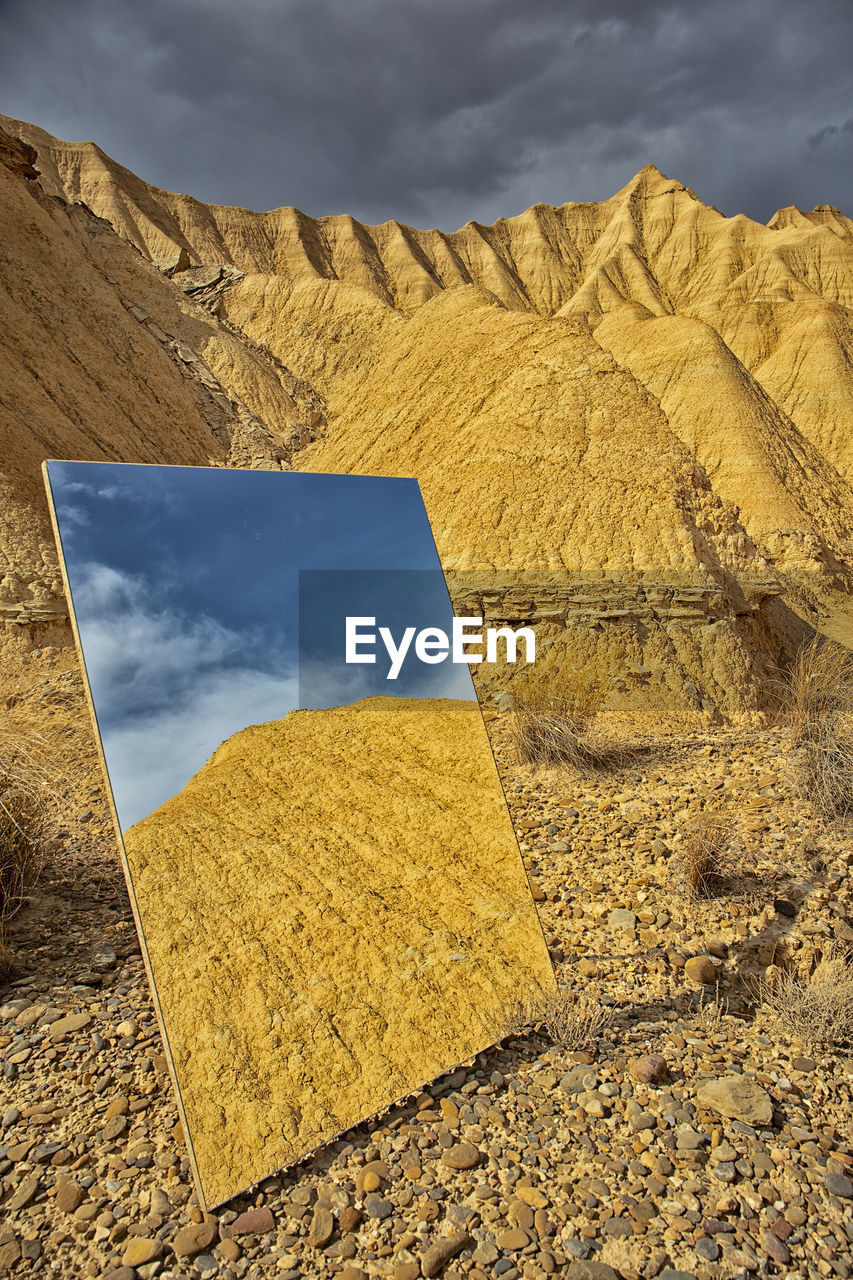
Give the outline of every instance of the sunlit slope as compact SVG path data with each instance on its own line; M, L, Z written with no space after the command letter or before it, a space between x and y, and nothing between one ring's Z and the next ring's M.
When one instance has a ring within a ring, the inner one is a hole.
M55 458L201 465L226 463L237 437L259 412L286 434L303 411L289 393L278 370L187 299L103 221L83 207L66 205L46 195L39 185L0 162L0 220L4 226L0 332L0 604L35 604L62 594L40 472L42 459Z
M327 711L294 712L281 721L250 727L224 743L182 792L128 832L125 842L158 992L203 1186L210 1203L220 1201L474 1053L499 1035L507 1012L527 991L551 988L553 976L478 707L458 701L375 698Z
M853 573L851 536L853 224L836 209L780 210L766 227L741 216L727 217L649 165L607 201L534 206L489 228L472 222L452 232L360 223L348 215L313 218L290 206L264 213L212 205L152 187L89 143L63 143L33 126L7 122L37 149L38 182L9 173L46 215L69 225L85 249L67 268L82 290L67 298L49 251L43 281L35 260L24 290L38 316L46 293L87 323L88 301L112 289L112 299L95 307L87 341L112 343L136 326L139 350L95 353L68 377L53 385L53 340L31 348L18 344L18 319L10 315L10 367L43 383L46 427L38 441L10 453L30 458L21 475L53 447L48 422L66 416L78 425L82 441L62 452L85 456L86 421L94 425L92 455L417 476L445 565L452 574L491 574L489 602L467 589L466 608L549 629L555 670L577 649L604 647L614 668L657 669L668 696L730 711L762 701L756 670L785 663L802 625L846 605ZM16 567L4 587L11 599L57 593L49 543L20 532L45 521L15 478L8 537ZM114 384L121 409L108 431L99 396ZM37 417L19 396L14 427ZM147 413L151 421L138 437L124 427ZM113 333L104 307L124 312ZM87 293L87 271L101 276Z
M585 324L559 319L545 320L505 310L481 290L471 287L437 296L408 319L384 324L380 343L363 342L348 365L339 367L328 402L332 430L299 455L299 466L311 470L418 476L445 567L624 573L644 571L704 578L722 566L758 571L757 555L731 509L720 503L690 453L672 431L655 400L595 342Z
M739 507L742 524L775 563L819 573L821 547L827 544L842 553L847 552L853 516L853 490L741 363L715 330L700 320L679 316L637 318L632 308L622 307L608 314L596 328L596 338L657 397L671 427L707 472L716 494Z
M45 179L110 219L121 234L155 258L186 248L195 262L228 262L248 273L276 274L295 283L314 278L338 279L367 287L385 300L411 309L442 289L472 282L489 289L508 306L552 313L571 301L573 311L603 311L616 296L639 301L656 313L691 310L726 300L746 301L764 289L783 288L794 294L853 305L853 242L849 219L824 205L810 214L785 209L766 227L740 215L728 219L681 184L649 165L610 199L599 202L569 202L556 208L538 203L516 217L502 218L490 227L471 222L454 232L417 229L392 221L379 225L363 224L346 214L313 218L290 206L265 212L202 203L146 184L91 143L66 143L27 123L8 122L39 150Z
M755 377L775 403L848 482L853 482L853 327L850 309L829 302L800 307L793 303L775 301L729 308L716 319L718 329L735 354L751 368Z
M848 495L831 472L851 479L853 233L851 220L830 206L780 210L766 227L740 215L727 219L683 185L648 165L608 201L535 206L489 227L471 222L453 233L411 228L394 221L370 227L347 215L313 218L290 206L264 213L213 205L151 187L89 143L63 143L31 125L14 125L38 149L44 180L71 199L83 200L147 255L159 259L184 248L193 262L231 265L246 274L227 297L227 318L304 376L329 383L365 342L381 346L392 327L382 321L383 311L405 319L442 292L475 284L511 311L579 318L593 326L630 303L633 318L700 320L713 334L674 323L614 339L633 374L655 394L666 383L664 409L678 438L697 441L696 457L720 496L737 506L750 533L791 530L837 543L846 539ZM690 422L708 391L701 388L704 367L710 389L720 373L732 429L726 434L711 422ZM332 307L340 322L332 344L326 321ZM789 553L793 545L787 535L772 544L776 554ZM792 554L802 568L810 558L802 549ZM339 287L333 301L327 282Z

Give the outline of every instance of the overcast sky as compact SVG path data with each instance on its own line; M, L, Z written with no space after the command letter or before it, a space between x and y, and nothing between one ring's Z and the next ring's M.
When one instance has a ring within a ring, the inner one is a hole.
M76 619L116 806L123 831L177 793L225 739L249 725L280 719L297 707L341 705L370 695L475 698L467 664L424 664L409 654L393 683L387 679L388 653L377 644L375 664L346 665L346 614L377 617L377 626L389 625L396 641L407 625L451 627L452 611L418 484L415 480L235 470L51 461L49 474ZM310 620L306 635L298 628L299 603ZM299 571L314 581L300 600Z
M264 209L292 203L313 216L346 212L369 222L391 218L450 231L470 218L485 222L520 212L534 202L607 198L648 162L682 181L728 215L742 211L765 222L779 205L832 203L853 215L853 4L848 0L673 0L216 0L0 0L0 109L67 139L89 139L151 183L209 201Z

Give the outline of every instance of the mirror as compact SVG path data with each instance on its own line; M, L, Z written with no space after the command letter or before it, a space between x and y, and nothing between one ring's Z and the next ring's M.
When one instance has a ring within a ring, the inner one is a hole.
M46 478L77 637L109 782L126 875L202 1204L216 1206L481 1051L508 1032L510 1016L523 993L552 991L554 978L468 667L416 638L426 630L452 632L453 614L418 484L408 479L50 461ZM347 618L361 618L358 652L376 660L346 662ZM390 675L407 627L414 628L411 645Z

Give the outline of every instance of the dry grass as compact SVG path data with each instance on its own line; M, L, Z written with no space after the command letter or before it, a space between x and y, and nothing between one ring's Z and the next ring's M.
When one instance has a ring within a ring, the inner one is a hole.
M4 984L16 975L17 971L14 954L6 944L4 940L0 939L0 984Z
M518 677L512 684L511 736L519 762L537 765L567 765L583 770L608 762L613 749L594 742L588 736L589 725L602 705L607 683L606 671L600 662L590 661L582 666L565 669L558 677L532 674Z
M729 797L724 807L709 809L690 819L683 830L682 839L669 863L667 873L672 888L693 903L724 896L747 905L754 911L760 910L786 879L785 871L748 847L739 820L748 811L743 792Z
M801 648L789 674L787 684L787 717L803 759L802 791L822 817L831 820L849 820L853 815L853 655L841 645L816 637L813 641Z
M577 992L567 987L561 987L543 1001L539 1014L549 1038L562 1049L572 1051L589 1051L613 1022L614 1014L610 1007L602 1005L596 996L588 991Z
M577 991L565 985L560 985L555 992L539 993L536 997L518 1003L509 1014L505 1034L518 1034L526 1027L536 1023L540 1024L551 1042L568 1051L589 1051L613 1022L614 1014L612 1009L602 1004L594 993L587 991Z
M727 998L720 998L719 983L715 983L715 994L713 999L706 999L706 993L702 993L700 1003L696 1011L696 1021L701 1030L712 1037L720 1035L723 1029L724 1019L729 1011L729 1002Z
M37 881L44 864L46 829L54 799L54 778L48 746L38 729L24 718L6 713L0 720L0 930L20 907Z
M683 842L672 860L671 869L673 876L688 896L694 898L706 898L715 896L721 892L731 871L730 845L735 831L735 824L731 815L718 811L705 811L687 829Z
M819 1049L853 1047L853 966L850 956L835 948L823 957L808 979L804 981L784 972L777 977L772 987L764 983L760 993L763 1007L777 1023L804 1043Z

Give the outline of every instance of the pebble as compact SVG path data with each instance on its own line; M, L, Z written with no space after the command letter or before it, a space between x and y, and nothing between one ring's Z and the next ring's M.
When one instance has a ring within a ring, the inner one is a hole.
M369 1194L365 1199L364 1204L364 1208L369 1217L381 1221L391 1216L394 1210L394 1204L389 1200L376 1194Z
M757 1084L755 1080L743 1075L722 1076L705 1082L696 1090L696 1099L698 1104L721 1115L757 1126L766 1127L771 1123L773 1112L772 1100L766 1090Z
M180 1257L193 1257L207 1250L216 1239L218 1235L218 1230L216 1224L205 1222L200 1223L192 1223L180 1229L174 1237L172 1243L176 1255Z
M8 1212L17 1212L28 1206L37 1194L40 1188L40 1180L38 1176L32 1176L23 1180L3 1207Z
M163 1244L156 1239L141 1237L133 1237L126 1246L122 1259L123 1265L130 1268L137 1268L159 1259L163 1251Z
M226 1262L237 1262L242 1256L242 1250L238 1244L233 1240L229 1238L225 1238L220 1241L217 1247L217 1251Z
M844 1199L849 1199L853 1198L853 1180L846 1175L838 1173L829 1173L826 1178L825 1182L826 1188L831 1194Z
M680 1124L676 1131L676 1146L678 1150L696 1151L708 1142L708 1135L695 1129L688 1124Z
M450 1147L442 1153L442 1162L452 1169L462 1171L472 1169L479 1163L480 1156L477 1148L470 1143L464 1142Z
M165 1217L170 1215L172 1211L172 1205L166 1193L159 1188L155 1187L151 1192L150 1201L150 1211L155 1214Z
M123 1115L116 1115L107 1120L103 1127L102 1133L105 1141L111 1141L123 1135L127 1129L127 1118Z
M261 1234L274 1229L275 1223L272 1212L266 1205L241 1213L231 1224L231 1235L252 1234Z
M789 1250L783 1241L779 1239L777 1235L769 1230L762 1232L761 1241L762 1247L765 1253L775 1261L783 1265L787 1265L790 1261L790 1254Z
M685 974L690 980L702 985L714 985L718 979L718 970L713 958L707 955L700 955L689 958L685 963L684 968Z
M117 955L115 949L108 945L103 945L98 948L91 961L91 968L97 972L106 972L115 968L117 961Z
M566 1280L622 1280L618 1272L607 1264L601 1262L584 1259L580 1259L569 1264L565 1274Z
M338 1218L339 1227L342 1233L348 1233L354 1231L360 1223L362 1218L362 1211L353 1205L342 1210Z
M315 1247L321 1248L328 1244L333 1235L335 1223L331 1210L322 1206L316 1206L308 1235L308 1242Z
M548 1198L542 1191L537 1188L521 1184L516 1184L514 1191L516 1196L527 1205L535 1209L544 1209L548 1204Z
M59 1187L56 1197L56 1205L63 1213L73 1213L79 1208L86 1198L86 1193L79 1185L72 1181L67 1181Z
M515 1228L502 1232L497 1238L496 1243L499 1250L514 1252L525 1248L530 1242L530 1237L526 1231L520 1228Z
M631 1075L635 1080L641 1083L651 1083L658 1084L666 1082L669 1078L669 1068L665 1058L657 1053L630 1060L628 1069Z
M438 1240L425 1250L421 1258L421 1275L427 1279L438 1274L448 1261L456 1256L465 1249L472 1247L474 1242L471 1236L465 1233L457 1233Z
M51 1040L58 1040L78 1030L86 1028L92 1021L92 1016L86 1012L78 1012L58 1019L50 1025L49 1032Z

